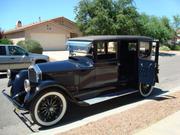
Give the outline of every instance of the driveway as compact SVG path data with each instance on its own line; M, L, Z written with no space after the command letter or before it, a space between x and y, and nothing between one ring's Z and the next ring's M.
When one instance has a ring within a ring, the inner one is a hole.
M68 110L68 112L62 122L62 123L58 124L54 127L51 128L51 129L59 127L63 127L63 129L68 128L70 129L72 123L76 122L81 123L78 125L85 123L86 119L93 116L93 119L91 119L87 122L92 122L102 116L97 115L104 112L105 112L109 110L118 109L123 109L127 107L127 106L131 107L133 104L133 106L139 103L141 100L140 98L134 95L131 95L127 96L115 99L102 103L87 107L80 107L73 104L71 104L71 109ZM179 69L180 65L179 58L180 60L180 55L168 54L161 54L160 59L160 83L155 86L157 86L156 90L153 94L157 95L166 92L171 89L171 90L179 85L180 79L180 67ZM32 133L33 133L15 114L13 111L13 107L1 93L0 96L0 107L1 105L0 114L0 134L3 135L22 135ZM7 83L7 79L1 79L0 82L0 90L6 88ZM32 126L31 128L35 131L46 131L47 129L40 128L37 126Z

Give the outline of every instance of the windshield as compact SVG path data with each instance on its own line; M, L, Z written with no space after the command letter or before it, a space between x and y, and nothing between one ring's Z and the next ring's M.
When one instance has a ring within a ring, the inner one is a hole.
M87 56L89 53L90 47L91 49L92 42L82 41L68 41L67 44L70 55L71 56Z

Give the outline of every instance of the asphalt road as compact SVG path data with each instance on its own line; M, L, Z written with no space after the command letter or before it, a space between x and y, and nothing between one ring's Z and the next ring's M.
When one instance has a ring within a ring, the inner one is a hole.
M58 127L63 125L67 125L73 122L80 121L90 116L96 115L103 112L116 108L125 106L143 100L137 96L134 94L135 95L131 95L115 99L88 107L80 107L75 105L71 105L71 107L63 120L62 120L61 124L57 124L56 126L51 128L53 128ZM153 95L156 95L164 93L171 89L176 88L174 87L180 86L180 64L179 59L180 61L180 56L171 54L161 54L160 59L160 72L159 76L160 80L160 83L155 86L158 87L154 90ZM13 111L13 105L9 103L9 102L0 92L0 135L21 135L33 133L16 115ZM0 79L0 90L2 90L6 87L7 83L7 79ZM42 131L47 129L43 129L36 126L32 126L32 129L36 131Z

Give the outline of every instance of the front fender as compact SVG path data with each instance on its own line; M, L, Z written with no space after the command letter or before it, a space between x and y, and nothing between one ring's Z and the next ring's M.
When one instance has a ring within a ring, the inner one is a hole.
M40 93L49 88L57 88L61 91L72 101L76 101L76 100L72 95L66 88L59 84L55 81L51 80L45 80L47 81L42 81L33 89L35 90L32 90L26 94L24 102L25 102L25 104L29 105L33 99L37 97Z
M21 70L16 76L14 80L9 80L8 84L11 85L12 85L12 92L11 90L12 96L14 96L22 91L24 91L24 80L28 78L28 71L26 70Z
M16 75L19 74L19 76L25 76L23 75L28 73L27 72L27 70L23 69L19 69L17 70L10 70L11 74L9 79L7 87L8 85L8 87L12 86L15 80L16 78L17 80ZM26 76L27 76L28 75L26 75ZM25 73L25 72L26 72L26 73Z

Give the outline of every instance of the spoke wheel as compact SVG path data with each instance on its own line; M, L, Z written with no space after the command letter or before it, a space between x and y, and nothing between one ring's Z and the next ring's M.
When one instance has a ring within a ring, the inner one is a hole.
M143 97L147 97L151 94L153 90L153 86L152 85L144 84L140 83L139 85L140 95Z
M63 94L60 93L55 91L50 91L52 92L47 92L43 94L40 95L35 101L32 105L30 113L33 120L38 124L42 126L51 126L55 124L61 120L65 113L67 108L67 103L65 98Z

